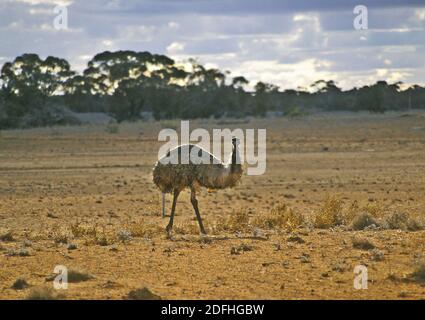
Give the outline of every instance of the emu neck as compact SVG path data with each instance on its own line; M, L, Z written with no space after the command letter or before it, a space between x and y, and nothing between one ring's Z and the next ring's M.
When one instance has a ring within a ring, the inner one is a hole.
M231 172L232 174L236 172L241 166L240 162L240 158L238 150L239 149L235 146L233 146L232 154L231 159L231 166L230 164Z

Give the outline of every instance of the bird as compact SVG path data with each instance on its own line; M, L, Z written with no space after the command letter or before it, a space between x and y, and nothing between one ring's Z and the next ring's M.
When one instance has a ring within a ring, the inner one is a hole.
M153 169L153 182L159 188L163 195L163 218L165 215L165 193L173 193L173 200L169 222L166 228L167 233L170 237L173 227L174 217L178 196L184 189L189 188L191 192L191 202L194 209L201 233L206 236L206 233L199 210L196 194L202 187L210 189L222 189L235 187L241 180L243 170L239 153L239 139L233 136L232 141L232 150L228 163L221 162L218 158L201 147L194 144L187 144L178 146L168 151L167 154L157 161ZM166 163L164 157L170 158L177 155L179 160L184 152L191 154L197 154L199 158L210 160L206 163L195 163L190 157L187 165L180 163L176 164Z

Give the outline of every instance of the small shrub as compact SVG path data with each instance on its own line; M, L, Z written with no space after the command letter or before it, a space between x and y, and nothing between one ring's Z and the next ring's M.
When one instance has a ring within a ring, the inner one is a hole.
M410 278L417 282L422 283L420 284L425 284L425 260L421 260L423 261L420 261L416 264L415 269L411 275L410 274Z
M324 204L315 217L314 223L314 227L324 229L344 224L343 207L343 201L334 196L331 196L326 199Z
M0 235L0 241L7 242L11 242L15 241L13 234L11 231L7 231L1 234Z
M292 119L293 118L294 118L305 116L309 114L306 112L300 111L302 110L298 107L295 106L288 109L284 112L284 116L286 116Z
M120 230L119 232L118 230L117 236L118 240L122 242L128 242L132 240L132 233L130 231L126 230Z
M25 279L23 278L19 278L13 283L12 288L13 289L18 290L22 290L25 289L29 287L29 285Z
M352 239L353 245L353 247L357 249L366 250L370 250L375 248L375 245L367 239L365 238L356 237Z
M161 298L160 296L153 293L147 288L146 287L142 287L144 288L137 289L130 291L128 295L128 299L133 300L161 300Z
M396 212L391 214L385 218L385 224L388 229L397 229L406 230L409 222L409 218L407 214L403 212Z
M105 128L105 132L109 133L110 134L115 134L119 133L119 125L112 123L108 124Z
M356 230L363 230L368 227L372 225L377 225L376 221L370 213L366 212L362 212L362 213L356 215L351 222L351 226L350 224L351 229Z

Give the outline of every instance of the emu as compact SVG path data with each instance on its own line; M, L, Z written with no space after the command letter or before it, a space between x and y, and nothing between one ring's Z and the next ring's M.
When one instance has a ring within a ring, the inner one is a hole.
M202 187L213 189L219 189L232 188L240 181L243 172L239 154L239 141L235 136L232 140L232 152L228 163L223 163L212 154L199 146L191 144L187 145L181 145L169 151L164 157L176 156L180 159L183 152L189 152L189 154L198 154L198 158L210 158L208 163L195 164L190 158L188 164L164 164L163 158L156 163L153 170L153 181L163 194L163 217L164 215L165 193L173 193L173 200L169 222L166 228L169 237L172 230L177 199L181 191L186 188L190 188L191 194L191 202L194 209L201 233L206 234L198 207L198 202L196 196L196 192Z

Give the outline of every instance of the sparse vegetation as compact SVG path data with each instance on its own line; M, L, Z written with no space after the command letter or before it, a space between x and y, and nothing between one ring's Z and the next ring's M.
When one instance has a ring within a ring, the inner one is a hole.
M407 128L421 126L422 117L392 118L391 127L383 120L345 120L343 130L339 123L323 120L318 124L312 115L308 120L302 119L292 122L285 119L264 121L253 118L249 124L224 124L231 128L238 126L267 127L267 142L271 152L265 175L257 177L243 177L240 185L230 191L199 192L200 209L209 235L199 237L199 227L191 204L188 190L183 191L177 211L173 238L167 239L164 230L168 219L161 219L161 196L151 181L151 166L156 157L156 136L152 136L152 128L159 130L160 123L150 122L121 125L120 139L104 132L104 125L75 128L57 128L58 135L52 136L52 130L3 131L1 166L0 236L10 232L13 237L0 239L0 276L3 287L0 299L24 299L32 289L43 284L53 289L53 282L44 283L57 263L96 277L90 281L69 284L69 290L59 290L52 293L65 293L68 299L127 299L130 291L145 286L155 294L172 299L199 299L254 298L265 295L270 299L305 298L329 298L400 299L399 294L407 291L409 300L423 298L421 270L416 261L421 259L424 231L409 232L416 229L409 221L422 225L423 203L421 179L401 151L406 150L415 164L422 159L417 147L419 140L401 145L391 139L381 139L390 127L395 136L407 141L416 133ZM338 224L322 229L313 228L316 216L323 208L327 193L341 202ZM353 267L358 264L367 265L369 272L369 290L352 291ZM370 249L357 249L352 241L353 237L365 238L376 247ZM133 240L127 245L120 241L119 230L128 230ZM30 287L19 291L11 288L18 278L24 279ZM21 248L27 249L31 256L21 257L17 254ZM204 127L215 125L216 121L207 119ZM167 215L171 208L171 197L167 196ZM142 141L137 140L143 125ZM42 294L43 299L58 298ZM320 152L325 145L330 152Z

